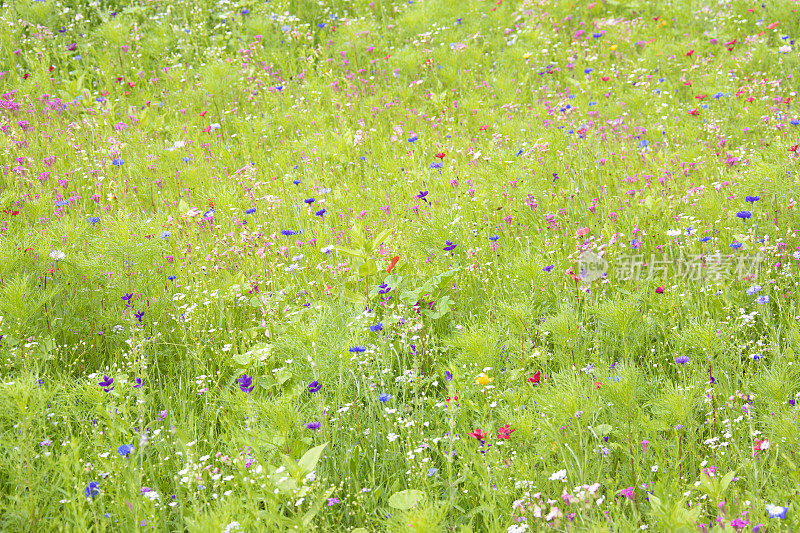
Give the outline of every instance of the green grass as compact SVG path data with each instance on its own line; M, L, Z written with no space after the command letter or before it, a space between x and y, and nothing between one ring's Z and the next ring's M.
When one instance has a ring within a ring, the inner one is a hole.
M233 2L82 2L62 5L51 0L9 3L0 10L0 259L0 529L10 531L509 531L754 531L792 531L800 528L798 493L800 307L796 296L800 243L797 84L799 21L795 4L611 1L587 3L516 1ZM608 275L596 279L581 271L588 250L608 263ZM639 254L641 276L624 275L632 254Z

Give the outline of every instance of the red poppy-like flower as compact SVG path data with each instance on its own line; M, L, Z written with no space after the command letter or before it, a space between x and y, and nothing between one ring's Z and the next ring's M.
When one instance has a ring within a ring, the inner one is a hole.
M479 440L484 440L486 436L486 434L479 428L474 431L467 434Z
M694 50L693 49L691 50L685 54L687 57L691 57L694 53Z
M699 115L699 111L695 108L688 111L688 114L693 116L697 116Z
M539 383L541 376L541 372L537 371L533 376L528 378L527 381L530 383L536 384Z
M510 434L514 432L516 430L512 428L510 428L509 424L506 424L506 425L498 429L498 434L497 438L499 439L503 439L508 440L510 436Z
M446 153L442 152L443 153L439 153L435 154L435 157L441 159L443 159L445 157Z
M203 117L207 114L207 111L204 111L200 113L199 112L198 116Z
M789 148L789 151L794 152L796 153L800 147L800 145L794 145Z
M389 265L386 269L386 273L391 273L392 269L395 267L399 260L399 256L394 256L396 257L393 257Z
M489 127L489 125L481 125L479 129L480 131L484 131L488 129Z

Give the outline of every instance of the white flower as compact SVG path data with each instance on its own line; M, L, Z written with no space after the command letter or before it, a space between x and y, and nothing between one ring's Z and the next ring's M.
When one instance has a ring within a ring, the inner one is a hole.
M657 464L651 467L651 472L655 473L656 472L658 471L659 467Z
M335 248L333 245L329 245L321 249L321 252L326 254L329 253L335 249Z
M390 442L394 442L400 436L394 433L389 433L387 436L387 437Z
M679 230L669 230L666 232L667 236L672 237L680 236L683 233Z
M520 523L522 524L514 524L508 527L507 532L508 533L523 533L529 529L528 525L524 523Z
M49 254L49 257L55 260L64 260L65 256L64 252L55 250Z
M792 47L788 45L784 45L779 48L778 51L783 54L788 53L792 51Z
M549 480L554 481L559 481L566 482L566 471L565 469L554 473L550 476Z
M227 525L223 531L223 533L232 533L236 532L240 530L240 523L236 521L233 521Z

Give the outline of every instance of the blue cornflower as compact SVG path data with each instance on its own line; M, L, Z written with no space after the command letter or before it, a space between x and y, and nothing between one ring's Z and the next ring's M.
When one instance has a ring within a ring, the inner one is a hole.
M752 216L751 212L747 211L739 211L736 215L736 217L743 219L748 219Z
M438 162L433 162L430 164L430 168L439 170L443 167L442 163Z
M316 421L311 422L306 424L306 428L312 430L316 430L320 428L321 426L320 422Z
M592 68L586 68L582 71L586 74L590 74L593 70Z
M761 199L757 196L746 196L745 199L746 202L753 203Z
M315 212L315 216L318 216L323 217L325 214L327 209L323 208Z
M124 445L119 446L117 450L117 452L120 456L125 457L126 457L132 453L135 449L132 445L126 444L122 444Z
M772 504L766 505L766 509L770 518L786 519L787 512L789 507L780 506Z
M372 332L376 333L382 330L383 328L383 324L379 322L379 323L373 325L369 328Z
M378 401L383 402L383 403L387 402L391 399L391 395L387 393L383 393L378 396Z
M707 237L700 238L699 241L702 242L707 242L711 240L713 238L710 236L705 236Z
M112 164L115 166L120 166L124 165L125 161L119 158L114 158L116 159L112 160Z
M762 305L764 305L768 303L769 301L769 297L765 295L762 295L756 299L756 302Z
M245 213L249 215L255 213L257 210L258 209L253 207L245 211Z
M366 351L366 348L361 346L354 346L350 348L349 347L349 352L354 353L360 353Z
M100 488L100 482L92 481L89 482L84 491L84 494L89 498L94 498L100 494L99 486Z
M428 469L428 477L433 477L438 471L437 469L432 467Z
M493 241L497 241L500 237L500 235L489 236L489 240Z
M61 207L69 205L69 201L65 200L62 200L55 202L55 204L57 207Z
M321 29L325 28L326 24L324 23L320 23L316 26Z
M315 199L313 198L308 198L304 200L304 204L305 203L308 205L310 205L314 203Z
M742 247L742 243L737 241L736 241L729 246L734 249L738 249Z
M215 211L215 209L211 208L213 209L210 209L203 214L203 218L210 219L208 218L213 218Z
M297 235L299 232L296 230L285 229L281 231L281 234L285 236L290 236Z
M675 358L675 362L678 364L683 365L689 362L690 362L690 358L687 356L679 356Z
M520 149L517 153L516 155L518 156L518 157L522 155L524 151L524 149Z
M549 265L544 267L541 269L545 272L549 272L553 270L554 266L555 265Z
M92 224L96 224L100 222L100 218L95 216L96 217L89 217L86 221Z
M790 119L790 124L794 126L800 125L800 120L796 119L792 119L791 121Z
M638 146L640 148L647 148L648 146L648 141L644 139L643 139L639 141Z
M759 292L763 289L760 285L756 284L747 289L747 294L751 296L758 292Z
M187 163L191 161L192 160L188 157L185 156L181 158L181 160L182 162Z
M160 237L161 238L165 240L169 239L170 235L171 237L171 232L167 230L161 232Z
M177 278L176 277L175 275L171 275L167 277L168 280L173 281Z
M298 185L301 183L301 180L293 180L293 184Z
M417 134L414 133L410 135L410 137L406 140L411 143L412 143L419 139L418 138Z

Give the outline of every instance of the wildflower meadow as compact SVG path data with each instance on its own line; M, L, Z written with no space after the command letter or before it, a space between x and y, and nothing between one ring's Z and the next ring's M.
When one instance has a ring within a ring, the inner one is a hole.
M239 532L274 531L520 533L528 531L790 532L800 530L800 109L798 100L800 3L793 0L156 0L17 0L0 4L0 530L12 532L87 531Z

